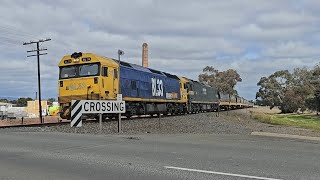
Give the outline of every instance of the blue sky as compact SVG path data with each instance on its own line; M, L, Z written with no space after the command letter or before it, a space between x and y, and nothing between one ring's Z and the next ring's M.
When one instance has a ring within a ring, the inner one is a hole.
M53 40L42 44L42 48L48 48L48 55L41 57L42 91L43 97L57 97L58 63L63 56L78 51L91 52L110 57L116 57L117 49L122 49L126 52L123 60L141 65L141 47L144 42L149 43L149 67L196 79L204 66L209 65L221 70L236 69L244 80L236 86L240 95L248 99L254 99L257 88L256 84L262 76L267 76L278 70L300 67L311 68L319 63L320 17L320 1L314 0L305 1L289 0L234 0L224 1L204 0L200 1L186 0L172 0L168 1L152 0L135 0L121 1L113 0L73 1L59 0L55 1L17 0L4 0L1 5L0 12L1 21L0 28L0 56L1 60L0 73L0 96L9 96L16 97L27 96L34 97L37 90L37 79L36 58L26 58L26 51L32 49L32 46L22 46L22 42L44 38L49 38Z

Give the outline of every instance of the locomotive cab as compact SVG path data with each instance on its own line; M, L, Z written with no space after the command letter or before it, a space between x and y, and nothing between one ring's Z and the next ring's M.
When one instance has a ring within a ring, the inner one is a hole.
M70 56L64 56L59 64L59 83L58 81L59 99L58 99L61 109L60 117L70 119L70 112L71 100L88 100L109 99L113 100L116 99L116 95L118 92L118 68L117 64L114 60L103 57L97 56L90 53L74 53Z

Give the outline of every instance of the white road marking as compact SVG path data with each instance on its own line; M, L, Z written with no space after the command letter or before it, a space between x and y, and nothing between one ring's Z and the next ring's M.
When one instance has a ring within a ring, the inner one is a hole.
M169 169L173 169L186 171L197 172L212 174L222 175L229 176L240 177L253 179L268 180L283 180L281 179L270 178L264 177L252 176L239 174L235 174L229 173L219 172L203 170L193 169L177 167L169 166L164 166L164 168Z

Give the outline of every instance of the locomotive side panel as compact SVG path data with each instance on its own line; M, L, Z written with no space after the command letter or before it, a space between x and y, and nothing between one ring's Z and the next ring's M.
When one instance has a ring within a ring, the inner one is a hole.
M190 80L187 84L188 88L189 103L188 104L188 111L194 113L202 111L213 111L218 109L219 102L217 96L217 92L215 88L205 85L204 85L199 82Z
M139 70L125 67L121 67L120 76L121 92L126 100L130 100L134 101L139 100L148 100L146 101L155 100L181 100L180 85L179 80L175 79L169 78L163 75Z
M218 102L217 93L216 89L212 87L207 86L195 81L193 82L194 94L195 95L191 95L191 102L200 102L205 103L203 102L210 103L214 103Z

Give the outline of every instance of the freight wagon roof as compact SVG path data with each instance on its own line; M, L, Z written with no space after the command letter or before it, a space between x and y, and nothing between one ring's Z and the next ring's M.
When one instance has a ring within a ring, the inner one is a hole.
M187 79L190 81L194 82L192 83L197 83L203 85L203 86L212 88L216 88L216 86L213 86L206 83L201 82L194 80L186 78ZM185 77L184 76L184 78L185 78Z

